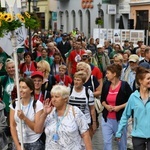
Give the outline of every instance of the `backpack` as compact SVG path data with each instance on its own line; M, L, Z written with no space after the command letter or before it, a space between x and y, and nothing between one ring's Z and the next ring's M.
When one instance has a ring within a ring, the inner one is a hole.
M46 138L45 132L43 131L39 139L44 143L42 144L45 144ZM35 112L36 104L37 100L34 100L33 103L33 105L32 105ZM17 100L13 101L12 105L15 110L16 105L15 101Z
M5 103L4 102L0 100L0 134L4 132L7 127L8 127L5 115L4 114Z
M89 96L88 89L90 88L86 87L85 88L85 93L88 100L88 104L89 102ZM73 86L71 86L70 89L70 95L71 95L73 90Z
M43 96L44 94L44 101L47 97L48 98L52 97L50 95L50 89L52 89L52 85L53 87L52 83L53 85L52 76L53 75L49 75L48 78L48 83L47 81L45 85L44 86L43 84L41 89Z

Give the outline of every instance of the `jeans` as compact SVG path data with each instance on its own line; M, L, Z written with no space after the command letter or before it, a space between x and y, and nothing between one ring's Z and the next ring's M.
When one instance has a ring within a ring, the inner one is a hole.
M101 124L102 128L102 132L104 144L104 148L102 149L107 150L112 150L112 141L113 135L114 137L117 131L119 122L115 119L111 119L107 118L107 122L104 121L103 116L102 118L102 122ZM127 128L125 127L123 131L123 133L121 139L117 144L118 144L118 150L126 150L127 148Z
M44 150L45 148L45 147L42 141L40 139L35 142L33 143L24 143L24 146L25 150Z
M145 138L132 137L133 147L134 150L146 150L146 146L147 148L147 150L150 150L150 138L147 139Z
M41 140L40 139L35 142L33 143L25 143L23 144L24 148L24 150L44 150L45 148L45 146ZM14 142L12 144L12 150L16 150L16 148Z

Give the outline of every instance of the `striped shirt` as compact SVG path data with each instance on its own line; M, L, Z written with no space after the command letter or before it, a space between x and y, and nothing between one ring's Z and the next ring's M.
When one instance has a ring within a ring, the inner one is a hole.
M73 89L71 94L69 98L69 104L75 106L76 106L85 114L87 121L87 123L91 123L91 118L90 113L89 106L94 105L94 99L93 92L89 89L88 88L89 100L86 94L86 89L84 86L83 89L81 92L76 92L74 88Z

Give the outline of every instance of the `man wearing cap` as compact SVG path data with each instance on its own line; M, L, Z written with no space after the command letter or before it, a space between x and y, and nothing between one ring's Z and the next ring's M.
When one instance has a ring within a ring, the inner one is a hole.
M128 40L127 39L124 41L124 45L122 46L124 51L130 49L130 45Z
M130 54L129 61L129 66L127 68L123 69L122 76L121 75L121 80L126 81L127 81L133 91L134 86L133 88L134 84L133 85L135 78L135 72L136 74L135 70L138 65L139 61L139 59L138 55L134 54L132 54L131 56Z
M45 93L41 91L41 88L43 83L43 79L44 77L42 72L40 71L35 71L31 76L32 79L34 83L35 88L34 93L34 99L36 100L40 100L43 104L44 99L44 95L42 94Z
M63 33L62 36L62 41L60 42L58 42L57 47L59 50L65 62L66 62L66 59L65 54L71 49L71 45L69 41L67 41L68 34L67 33Z
M106 70L107 66L111 63L110 62L108 55L107 56L104 52L104 48L102 44L98 44L97 47L97 51L95 55L94 53L94 58L95 58L98 64L98 67L103 74L103 78L105 75Z
M86 50L86 52L91 59L91 64L98 67L97 61L96 60L94 56L93 58L92 51L90 50Z

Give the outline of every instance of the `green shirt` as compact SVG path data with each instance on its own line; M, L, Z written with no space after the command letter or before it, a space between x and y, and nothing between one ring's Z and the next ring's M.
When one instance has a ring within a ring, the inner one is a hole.
M3 72L4 73L5 72L6 74L5 66L5 62L7 59L8 58L12 58L5 53L6 52L1 52L0 55L0 63L4 64L3 65L2 69L0 70L0 74L1 76Z
M11 101L11 91L13 90L14 84L14 80L8 76L4 75L6 76L1 76L0 78L0 82L3 88L3 95L2 99L6 106L5 108L8 113L10 110L9 105Z
M103 71L102 58L102 56L104 54L99 54L97 55L98 59L98 67L101 71L102 73Z
M44 60L48 62L50 66L51 66L53 62L52 58L47 56L45 59L40 56L38 57L37 57L35 61L38 62L42 60Z

